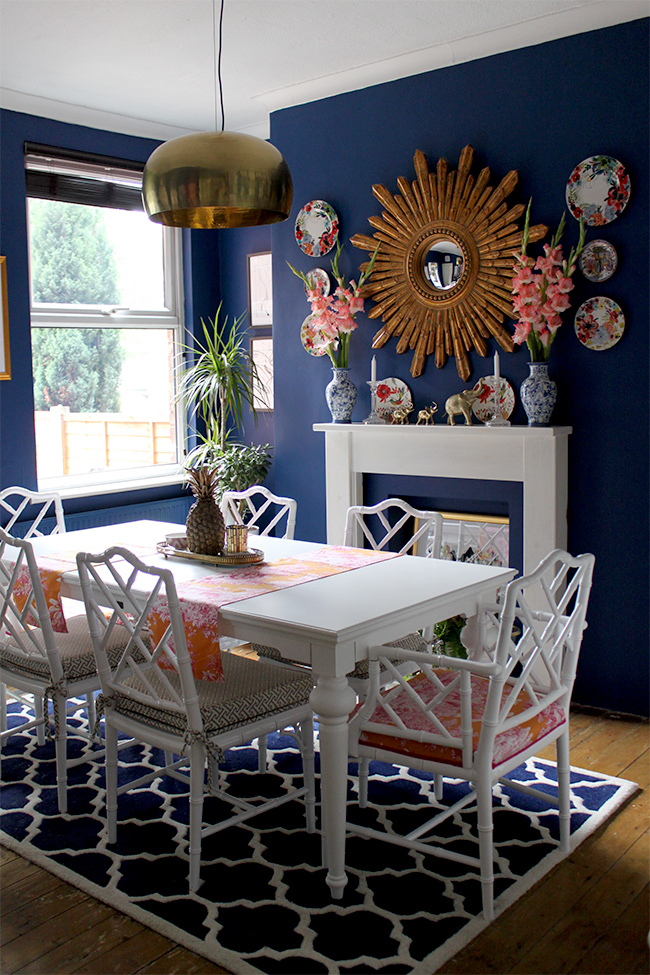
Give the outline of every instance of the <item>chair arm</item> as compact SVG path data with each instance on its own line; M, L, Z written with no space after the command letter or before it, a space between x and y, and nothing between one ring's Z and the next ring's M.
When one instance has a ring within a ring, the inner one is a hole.
M443 654L405 650L397 647L383 646L374 646L369 649L368 654L369 661L377 661L381 658L408 660L415 663L438 666L450 670L467 671L478 676L490 677L498 675L503 670L501 666L493 662L482 662L448 656Z

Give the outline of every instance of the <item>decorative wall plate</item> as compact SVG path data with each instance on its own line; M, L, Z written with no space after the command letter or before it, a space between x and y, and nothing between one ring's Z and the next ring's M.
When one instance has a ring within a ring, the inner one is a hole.
M583 274L588 280L595 282L602 282L611 277L616 269L618 260L617 253L612 244L603 240L595 240L586 245L579 259L580 267Z
M324 269L317 268L307 273L306 276L309 282L309 288L305 285L305 291L307 295L308 290L320 290L323 296L328 296L331 288L330 279L328 274Z
M300 249L309 256L318 257L328 253L336 243L339 231L339 222L337 214L327 202L320 200L315 200L306 204L298 213L295 224L295 237Z
M325 348L316 348L314 345L315 330L312 323L315 316L310 313L305 319L301 326L300 335L301 341L306 351L312 356L319 357L326 354Z
M413 408L413 403L411 393L407 385L402 381L394 377L390 377L380 381L377 386L376 395L377 402L376 411L382 419L390 421L392 414L398 407L403 406L409 408Z
M620 215L629 201L630 193L630 178L621 162L612 156L600 155L589 157L576 166L569 178L566 188L566 202L571 213L578 220L582 217L588 226L600 226L610 223Z
M597 351L609 349L621 339L625 326L625 318L619 305L610 298L597 296L589 299L582 304L575 315L575 330L579 340L588 348Z
M483 394L472 404L472 410L475 416L482 422L486 422L494 416L494 406L496 382L495 376L485 376L483 380ZM502 419L509 419L514 409L515 401L515 394L508 381L501 377L500 396L499 402ZM478 383L473 387L476 392Z

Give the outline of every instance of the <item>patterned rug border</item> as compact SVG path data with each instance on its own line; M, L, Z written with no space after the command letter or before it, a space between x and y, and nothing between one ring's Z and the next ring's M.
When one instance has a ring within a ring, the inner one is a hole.
M108 897L103 888L37 850L27 841L17 841L0 829L0 844L101 902L117 910L179 945L214 963L229 970L235 975L264 975L263 970L252 965L238 954L220 945L205 946L205 942L133 904L127 895L115 890ZM639 791L639 785L632 781L571 765L571 772L599 779L618 788L616 793L594 814L572 834L570 852L564 853L558 849L551 852L538 864L495 900L495 919L502 914L557 865L572 854L586 839L600 828ZM482 917L476 917L413 968L412 975L432 975L489 926ZM557 763L536 757L535 762L553 769ZM332 962L328 972L334 975L346 970ZM378 960L378 968L383 961Z

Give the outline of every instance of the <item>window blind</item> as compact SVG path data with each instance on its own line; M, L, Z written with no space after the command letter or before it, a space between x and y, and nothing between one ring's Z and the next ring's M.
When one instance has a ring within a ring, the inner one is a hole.
M105 156L26 142L24 146L25 156L27 197L130 210L143 210L141 191L144 164Z

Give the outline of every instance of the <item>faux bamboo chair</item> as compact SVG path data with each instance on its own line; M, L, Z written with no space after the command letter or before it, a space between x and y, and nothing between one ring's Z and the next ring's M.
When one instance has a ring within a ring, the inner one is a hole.
M102 757L102 752L96 750L76 759L67 760L67 713L69 700L84 694L93 705L88 714L90 742L94 728L94 693L100 686L89 632L84 614L67 619L68 633L54 633L31 541L14 538L0 528L0 680L23 694L33 695L35 718L1 732L0 739L3 743L10 737L33 728L50 731L50 719L42 703L52 697L54 714L57 793L59 812L67 812L67 771L72 767ZM114 659L125 642L122 632L112 632L107 649ZM20 573L26 566L30 583L27 588L18 585ZM84 735L80 728L69 728L76 735Z
M223 495L221 509L226 524L245 524L250 528L257 528L260 535L268 535L274 529L282 530L282 525L284 521L284 534L278 537L293 539L295 530L297 503L293 499L275 495L263 486L257 485L242 491L226 491ZM267 524L260 524L267 512L270 520ZM251 515L245 517L247 510Z
M355 525L359 527L374 551L391 551L391 544L395 540L399 546L398 554L414 553L436 558L440 556L443 520L438 512L416 509L401 499L387 499L374 506L351 506L347 512L344 533L344 545L351 546L355 543ZM428 632L408 634L392 642L390 645L410 650L426 651L428 642L432 637L432 627ZM348 677L348 681L360 697L365 695L368 683L368 660L360 660ZM252 643L252 648L259 656L268 658L281 665L311 670L303 665L298 665L282 656L276 648ZM260 744L259 754L260 770L266 761L264 744ZM362 761L361 775L367 779L367 763ZM392 520L388 513L393 513ZM406 536L399 534L406 531Z
M77 562L102 688L98 711L104 713L106 749L106 802L109 844L116 842L118 796L134 787L139 788L165 773L189 786L189 891L199 888L202 838L298 797L305 798L307 830L313 833L315 816L313 717L309 699L313 684L308 676L227 653L222 655L225 682L194 680L179 601L171 571L147 566L128 550L115 547L98 556L79 552ZM227 749L280 729L290 729L303 755L304 787L257 805L237 799L218 787L217 763ZM166 766L118 787L117 740L121 732L164 751ZM205 758L208 762L208 792L236 806L234 816L220 823L202 826ZM146 627L153 604L160 595L166 599L170 623L154 650ZM129 640L118 664L112 663L105 649L116 629L123 630ZM189 764L189 776L181 769Z
M0 510L6 512L8 520L2 526L6 532L26 538L38 537L49 533L42 531L42 523L45 518L55 517L55 525L49 534L64 533L66 529L61 497L55 492L34 492L22 487L14 486L0 490Z
M376 551L390 551L394 542L399 555L413 553L435 558L440 556L443 520L440 512L416 509L400 498L385 500L374 506L352 506L347 511L343 545L350 546L355 543L355 527L358 526L372 549ZM348 676L348 680L357 693L364 694L368 676L368 660L361 660ZM424 636L418 633L406 635L390 644L408 649L425 650L427 641L433 634L425 632ZM293 664L274 648L252 643L253 648L258 654L288 665Z
M491 658L480 662L378 647L370 652L370 685L366 698L349 721L349 755L404 766L470 782L471 788L464 798L403 837L353 824L347 826L351 833L380 839L480 869L483 913L487 921L493 919L493 786L499 781L553 804L553 797L509 780L507 774L550 744L556 741L560 843L565 852L570 846L569 707L586 617L594 563L594 555L572 556L558 549L547 556L531 574L509 582L500 616L498 638ZM428 835L445 819L469 805L478 807L479 859L435 845L435 836ZM409 661L419 672L410 678L403 676L392 661L396 657ZM382 692L380 674L384 669L391 673L396 685ZM537 606L543 600L544 610L533 609L527 598L534 587ZM366 783L359 782L360 805L367 804Z
M29 539L47 534L43 529L43 521L54 516L55 522L49 534L65 533L66 529L62 500L57 492L35 492L21 486L11 486L0 491L0 516L4 530L14 536ZM0 733L7 729L6 711L7 687L3 682L0 686ZM12 699L30 704L17 689L9 687L9 694ZM40 746L45 745L44 722L37 725L37 739ZM43 719L43 701L34 700L34 707L39 719Z

